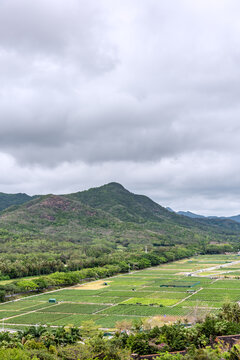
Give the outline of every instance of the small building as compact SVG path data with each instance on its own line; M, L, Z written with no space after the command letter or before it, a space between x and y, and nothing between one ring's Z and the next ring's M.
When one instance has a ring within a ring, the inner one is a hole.
M57 300L55 298L51 298L47 301L50 303L57 304Z

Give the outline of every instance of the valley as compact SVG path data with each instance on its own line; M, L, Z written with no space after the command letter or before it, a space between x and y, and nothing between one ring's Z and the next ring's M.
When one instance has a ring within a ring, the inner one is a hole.
M32 296L10 302L2 303L0 307L0 319L5 328L19 328L32 325L47 325L51 327L72 325L79 327L84 321L91 320L98 326L105 329L113 329L121 325L121 321L125 320L131 322L142 320L151 324L158 324L171 323L177 320L183 321L194 322L198 319L203 318L209 313L217 312L225 302L240 302L240 266L237 262L238 255L205 255L178 261L155 267L90 282ZM187 276L187 274L202 270L199 276ZM55 299L57 303L53 304L49 303L49 299ZM231 278L227 272L231 268Z

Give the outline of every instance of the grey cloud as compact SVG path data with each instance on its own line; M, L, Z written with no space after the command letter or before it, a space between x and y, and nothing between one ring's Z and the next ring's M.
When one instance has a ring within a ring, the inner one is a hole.
M78 63L78 66L82 66L85 71L89 71L95 73L108 71L115 67L117 61L115 49L108 39L104 20L101 15L101 8L95 0L89 0L87 6L84 1L71 0L66 3L64 0L53 0L50 2L46 0L33 2L29 0L11 1L3 0L1 4L0 19L0 43L2 48L6 50L16 52L24 56L30 56L32 62L44 60L46 58L54 62L64 65Z
M224 208L224 202L228 201L230 211L237 211L239 196L238 186L240 179L238 164L240 125L239 91L240 77L239 63L240 55L240 29L238 16L240 7L238 0L203 0L199 2L171 0L165 2L154 0L111 1L45 0L2 0L0 4L0 153L6 171L0 175L1 190L40 192L58 192L99 185L103 182L116 181L122 182L132 190L148 194L158 201L176 208L185 210L220 211ZM18 182L12 180L11 176L17 174ZM94 174L98 174L98 180L92 180Z
M240 161L239 156L232 157L226 156L220 160L217 153L202 152L192 155L187 155L174 159L165 159L159 162L138 163L134 162L107 162L100 164L88 164L80 162L70 163L63 163L52 170L48 167L30 166L20 166L10 157L0 153L0 160L4 171L1 175L1 190L7 192L26 191L31 194L40 193L65 193L82 190L92 186L98 186L111 181L118 181L133 192L147 195L164 206L172 206L175 210L188 209L208 215L230 215L239 212L240 191L238 186L240 179L238 169L233 165ZM200 155L203 159L202 165L198 162ZM14 170L15 177L11 176Z

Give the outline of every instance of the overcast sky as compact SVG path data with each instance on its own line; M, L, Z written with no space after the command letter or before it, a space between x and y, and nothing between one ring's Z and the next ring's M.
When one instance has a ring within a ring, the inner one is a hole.
M0 191L9 193L22 192L33 194L74 192L113 181L119 182L133 192L145 194L164 206L169 206L177 210L189 210L203 214L220 215L240 214L240 0L8 0L0 0Z

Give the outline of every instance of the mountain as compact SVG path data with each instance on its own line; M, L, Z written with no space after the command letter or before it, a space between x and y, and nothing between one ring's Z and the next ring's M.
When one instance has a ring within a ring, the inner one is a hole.
M86 191L76 193L68 195L69 198L77 200L94 208L101 209L107 212L123 221L127 221L137 223L144 223L147 221L160 221L163 219L170 219L177 216L171 213L163 207L156 203L146 196L133 194L121 185L113 182L97 188L93 188Z
M199 219L208 219L227 220L231 220L240 223L240 215L238 215L227 217L209 216L205 216L193 213L189 211L178 211L177 214L185 216L190 218Z
M163 226L163 224L183 226L187 228L197 228L203 230L207 230L216 231L221 233L223 230L232 232L233 231L240 231L240 226L230 219L214 221L214 219L201 217L191 219L186 216L181 216L178 214L161 206L146 196L132 193L126 189L120 184L114 182L98 187L68 195L65 195L70 198L79 200L83 203L95 208L100 209L107 212L123 221L127 221L142 224L151 222Z
M197 218L205 218L205 216L200 215L193 213L189 211L185 212L186 211L178 211L177 214L185 216L196 219Z
M155 246L166 246L180 244L184 244L188 246L203 240L219 242L235 241L239 238L240 230L240 224L232 220L212 219L194 219L169 211L146 196L133 194L118 183L110 183L99 187L71 194L61 195L47 195L32 199L20 205L3 210L0 214L0 252L16 252L20 253L37 252L59 252L64 253L79 249L83 246L88 246L96 244L104 244L109 248L115 248L119 246L137 246L141 244Z
M2 193L1 191L0 196L0 211L1 211L11 206L15 205L19 205L29 201L33 199L35 197L32 197L24 193L10 194Z
M119 220L100 210L94 209L80 202L66 196L54 195L49 194L32 200L20 206L7 209L0 214L0 227L10 229L16 232L22 232L31 234L46 235L52 237L56 236L64 238L70 238L79 233L81 229L85 228L110 227L119 223Z
M229 219L230 219L239 223L240 223L240 215L237 215L229 217Z

